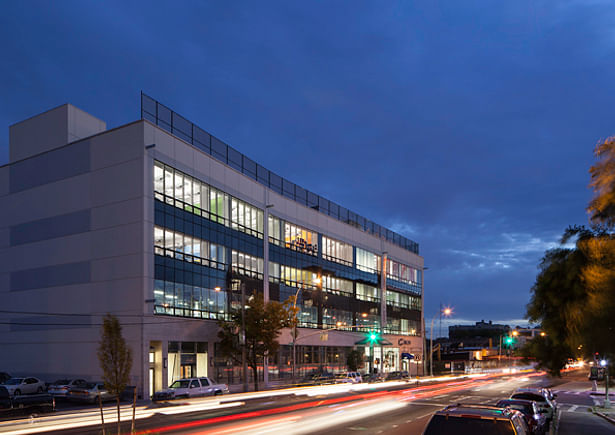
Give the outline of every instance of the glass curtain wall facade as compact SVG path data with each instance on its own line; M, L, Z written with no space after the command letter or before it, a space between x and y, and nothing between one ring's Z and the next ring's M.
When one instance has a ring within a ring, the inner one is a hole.
M155 210L154 239L155 269L155 314L217 320L227 319L231 309L237 306L237 282L245 283L247 293L262 292L264 267L269 271L269 293L272 300L284 301L298 292L299 322L300 327L360 330L380 329L381 309L380 293L381 256L377 254L270 214L268 220L269 264L265 265L263 258L263 236L264 216L263 210L159 161L155 161L153 175ZM418 268L391 260L387 260L387 322L383 332L404 335L420 335L421 303L421 272ZM326 349L314 357L312 350L301 349L300 355L307 354L305 366L300 366L300 372L315 363L333 366L339 358L345 365L347 349L339 348L330 355ZM288 373L283 346L280 354L272 358L271 379ZM226 362L214 358L220 380L235 376L236 367L226 367Z

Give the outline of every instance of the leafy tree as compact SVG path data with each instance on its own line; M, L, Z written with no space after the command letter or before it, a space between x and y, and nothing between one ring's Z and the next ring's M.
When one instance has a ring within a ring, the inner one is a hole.
M589 186L594 190L594 196L587 208L591 220L594 224L603 226L595 228L595 237L583 239L581 247L589 259L589 264L584 270L583 276L588 290L587 319L585 323L586 347L589 352L595 351L615 357L615 342L608 338L613 336L613 324L612 320L615 316L615 235L613 231L615 227L615 135L596 145L594 154L598 161L590 168L591 181Z
M593 226L589 228L581 227L569 227L562 238L562 244L575 239L575 248L562 247L545 252L536 281L532 289L532 296L527 308L527 315L530 320L541 322L547 336L533 341L524 350L526 354L535 356L541 366L553 374L557 374L567 358L580 353L587 357L598 351L602 355L615 355L615 343L612 339L613 331L612 319L615 315L615 135L596 145L594 154L598 161L590 168L591 181L589 186L594 190L594 196L587 208Z
M599 161L590 168L591 181L589 187L593 189L594 193L594 197L589 204L587 211L589 212L591 221L595 223L603 224L611 228L615 225L615 135L596 145L594 155Z
M566 344L558 343L553 341L547 336L538 336L526 343L524 347L520 349L519 353L523 356L535 360L538 368L546 370L551 376L560 376L560 371L564 368L567 361L572 355L572 349Z
M120 434L120 397L127 385L132 365L132 354L131 350L127 345L122 335L120 321L114 316L108 313L103 320L101 341L98 350L98 357L100 366L103 372L103 379L106 389L111 393L116 395L117 413L117 433Z
M535 357L539 365L553 375L557 375L568 359L573 356L574 345L578 339L580 327L583 323L583 311L587 298L586 290L582 277L583 268L587 265L587 258L581 250L574 248L557 247L546 252L539 266L539 273L531 290L531 298L527 308L527 318L532 322L541 324L543 331L547 334L547 338L539 340L525 350ZM564 234L563 243L568 240L570 229Z
M289 318L289 313L286 306L276 301L270 301L265 305L262 293L256 293L248 299L245 311L245 328L246 358L248 366L252 369L255 389L258 392L258 363L267 355L275 354L279 347L277 339L284 327L288 326ZM220 330L218 336L220 340L220 350L222 355L238 364L242 363L242 354L241 333L242 317L241 310L235 310L231 313L230 321L219 321Z

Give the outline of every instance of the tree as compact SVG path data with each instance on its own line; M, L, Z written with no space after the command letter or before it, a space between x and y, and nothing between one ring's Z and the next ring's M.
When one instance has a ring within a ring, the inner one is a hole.
M595 193L587 208L593 227L569 227L562 238L562 247L547 251L542 260L536 282L532 289L532 296L527 308L527 315L530 320L540 322L547 335L530 343L523 351L537 358L539 365L557 375L567 359L575 354L589 357L595 352L605 355L615 356L615 343L612 339L613 331L612 320L615 315L615 135L598 144L593 152L598 161L590 168L591 180L589 186ZM575 248L565 248L563 244L575 238Z
M347 366L349 371L358 371L359 367L361 367L363 362L364 354L357 349L352 349L347 356Z
M284 305L276 301L270 301L265 305L262 293L256 293L249 298L245 312L245 335L247 364L252 370L255 389L258 392L258 364L267 355L275 354L279 347L277 339L284 327L288 326L289 313ZM219 321L220 330L218 336L220 340L220 349L222 356L230 359L236 363L241 364L242 347L241 340L241 310L233 310L230 316L230 321Z
M531 290L531 298L527 308L526 316L532 322L541 324L543 330L546 334L546 338L538 340L525 349L526 355L535 357L540 367L546 369L550 374L558 376L560 371L565 365L568 358L572 357L582 329L584 314L584 309L587 302L587 294L582 275L583 269L587 264L587 258L581 250L576 247L572 248L559 247L547 251L540 264L536 281ZM561 242L565 243L575 229L568 229Z
M615 224L615 135L607 139L603 142L596 145L594 152L595 156L599 161L590 168L591 181L589 187L593 189L594 193L594 197L588 205L587 210L590 215L590 220L595 223L603 224L612 229Z
M122 335L120 321L114 316L108 313L103 320L101 341L98 350L98 357L100 366L103 372L103 379L106 389L112 394L116 395L117 413L117 433L120 434L120 397L122 393L127 386L132 365L132 354L131 350L127 345Z

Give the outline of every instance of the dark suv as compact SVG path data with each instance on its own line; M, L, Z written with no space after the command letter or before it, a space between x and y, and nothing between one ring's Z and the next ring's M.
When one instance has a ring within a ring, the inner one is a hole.
M435 413L424 430L423 435L444 435L448 434L461 435L528 435L528 429L523 416L520 412L512 409L481 405L465 404L449 405L442 410Z

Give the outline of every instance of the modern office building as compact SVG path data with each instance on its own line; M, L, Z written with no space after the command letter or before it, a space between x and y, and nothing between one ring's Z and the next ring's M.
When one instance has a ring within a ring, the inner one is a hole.
M144 397L182 376L209 375L229 384L239 383L241 368L222 358L217 348L217 322L228 318L229 312L239 306L238 293L242 286L248 295L261 291L266 299L284 301L297 294L300 306L296 364L300 375L315 370L344 370L348 351L358 347L368 355L370 348L359 344L368 330L381 330L389 344L375 348L373 358L381 371L404 370L422 373L423 263L417 244L270 171L142 93L141 119L107 131L106 123L68 103L9 127L10 162L0 168L0 313L0 370L16 375L31 374L48 381L69 376L97 379L101 376L96 354L103 316L110 312L119 318L134 357L131 381ZM260 375L270 382L290 376L292 360L290 331L282 331L280 351L264 364Z

